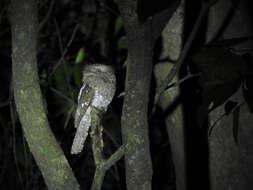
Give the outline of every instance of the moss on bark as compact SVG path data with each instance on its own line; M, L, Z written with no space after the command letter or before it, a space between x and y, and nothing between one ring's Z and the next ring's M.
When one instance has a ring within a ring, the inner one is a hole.
M49 190L78 190L79 186L66 159L49 126L45 110L44 109L43 104L37 71L36 47L37 41L37 32L38 27L37 22L37 13L36 2L32 0L12 0L9 9L9 16L11 24L12 36L12 63L14 95L16 107L23 130L31 152L33 155L38 166L41 171Z

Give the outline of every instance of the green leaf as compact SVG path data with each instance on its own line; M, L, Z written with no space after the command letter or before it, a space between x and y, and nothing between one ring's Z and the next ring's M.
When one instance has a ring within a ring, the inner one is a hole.
M85 57L85 53L84 48L82 48L78 51L75 61L75 63L79 63L83 62L83 61Z
M122 36L118 41L118 43L117 44L119 49L127 49L127 40L126 36Z
M123 26L123 22L121 17L117 17L116 21L115 22L115 36Z

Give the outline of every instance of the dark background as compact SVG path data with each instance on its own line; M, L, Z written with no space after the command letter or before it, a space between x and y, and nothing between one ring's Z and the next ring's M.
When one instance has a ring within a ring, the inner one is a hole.
M73 124L74 107L77 99L77 95L81 85L81 73L83 65L97 62L111 64L115 68L117 80L117 91L114 99L103 121L105 129L104 139L105 143L105 156L111 155L121 143L120 126L120 121L123 98L117 96L124 91L125 69L124 62L127 55L127 50L124 38L125 34L117 6L113 0L98 1L94 0L55 0L52 6L50 0L38 1L39 22L46 22L39 31L38 46L38 70L42 92L47 110L47 114L51 127L69 162L82 188L87 190L91 185L94 173L94 163L92 155L90 137L86 141L84 150L77 156L70 155L70 148L75 132ZM11 33L7 14L8 10L8 1L0 1L0 103L0 141L1 145L0 154L0 187L6 189L45 189L45 185L41 174L33 158L25 141L15 108L11 85ZM193 189L197 186L208 188L208 149L206 137L206 128L201 128L197 125L205 126L206 120L199 122L199 118L206 115L198 115L198 109L204 109L204 114L208 114L206 108L200 107L218 98L216 107L225 101L219 99L219 95L208 93L208 97L202 93L210 90L200 85L198 79L193 79L182 84L182 100L186 117L186 137L188 165L188 186ZM150 116L149 124L150 128L150 144L153 162L153 189L175 189L175 181L174 168L171 158L171 154L164 121L166 115L158 108L155 114ZM125 189L124 162L121 160L107 172L103 185L103 189ZM170 1L159 0L147 2L143 0L138 0L138 11L140 22L144 22L149 17L161 11L170 5ZM197 18L200 7L200 1L195 0L193 5L189 0L186 6L185 40L186 40ZM204 32L206 27L204 23L194 43L186 62L190 64L193 72L200 72L191 62L191 56L204 46ZM154 65L159 61L159 57L161 41L156 43ZM83 61L77 64L76 58L81 48L85 51ZM150 100L153 100L156 85L153 78ZM187 70L185 64L180 72L181 78L185 76ZM251 59L250 55L245 57L245 62ZM233 89L237 85L236 81L231 85ZM250 81L248 75L241 77ZM101 29L105 22L107 27ZM199 98L203 99L199 105ZM64 57L63 61L58 62ZM152 107L152 101L149 106Z

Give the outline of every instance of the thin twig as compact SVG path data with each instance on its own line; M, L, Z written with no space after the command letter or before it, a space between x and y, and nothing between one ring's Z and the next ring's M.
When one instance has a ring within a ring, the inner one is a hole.
M101 140L101 137L100 137L98 132L101 127L100 123L101 121L99 111L94 108L92 108L91 115L91 130L90 135L92 139L92 145L93 155L95 162L96 168L91 189L92 190L100 190L102 186L103 181L106 171L121 158L125 153L125 146L123 145L113 154L111 155L109 159L105 160L103 154L103 150L100 144Z
M228 114L224 113L218 118L217 119L213 124L212 127L211 125L208 131L208 137L211 137L211 134L213 130L216 125L223 117L227 115ZM229 114L233 113L237 108L242 106L245 102L244 100L242 103L238 104L231 110Z
M11 120L13 135L13 155L17 171L20 184L21 188L24 190L25 188L23 182L23 180L20 168L18 163L16 150L16 139L15 134L16 136L15 127L16 127L15 124L13 105L10 101L10 110Z
M91 190L97 190L101 189L104 177L107 170L119 160L120 160L125 153L125 147L127 146L122 145L114 154L110 156L110 158L106 160L102 159L101 161L96 163L96 167L95 174L93 180L93 182ZM93 150L94 152L94 149Z
M167 76L163 83L157 88L157 91L155 96L154 105L152 112L153 113L155 112L156 108L157 105L161 95L167 87L168 85L173 79L176 75L180 69L185 60L186 56L187 56L193 42L201 25L201 24L205 17L209 9L216 1L216 0L215 1L211 0L213 1L208 1L207 3L204 1L199 15L191 33L184 47L178 60L176 64L173 65L173 67L170 72Z
M56 70L62 63L64 59L66 54L68 51L68 49L72 43L76 34L77 30L79 26L80 25L76 24L75 28L74 28L70 39L67 45L64 50L62 50L63 48L61 44L60 46L62 54L61 57L57 63L54 67L51 73L50 74L50 78L53 75ZM59 32L59 28L56 22L56 19L55 21L56 25L56 29L58 27L57 31L58 30ZM59 43L61 43L61 39L59 39Z
M76 105L75 101L74 101L70 98L60 91L52 87L50 87L50 91L51 90L56 94L69 102L73 105Z
M24 149L23 154L24 152L24 157L25 167L28 168L28 153L25 139L24 135L22 135L22 140ZM29 173L28 169L27 169L25 173L26 182L30 181L29 180L29 175L28 171Z
M61 53L61 58L56 65L57 67L54 67L52 74L56 69L61 63L65 63L65 55L68 51L68 49L72 42L75 36L76 32L78 28L78 23L75 27L73 31L70 39L66 47L65 48L64 50L63 47L62 39L59 27L56 21L56 19L54 19L55 24L56 28L56 32L57 34L59 45ZM71 94L71 86L69 80L69 79L70 78L66 77L67 83L67 85L68 93ZM66 69L66 64L63 64L64 71L66 76L70 76L69 75L67 67Z
M105 2L99 1L100 5L101 6L108 10L108 11L112 13L116 16L120 16L120 14L115 11L104 3Z
M61 53L63 58L64 58L63 49L63 45L62 38L59 26L55 18L54 17L54 22L56 29L57 36L58 40Z
M117 150L117 151L110 156L109 159L105 160L104 165L105 169L107 170L118 161L123 157L125 153L125 149L126 147L125 145L121 145Z
M43 20L39 25L39 31L44 27L50 16L53 9L53 6L55 2L55 0L51 0L51 1L48 12L47 13Z
M189 74L178 81L173 83L168 86L165 90L167 90L172 87L178 86L185 81L192 78L196 77L201 76L201 73L195 74L190 74L192 73Z
M73 114L75 107L76 106L72 106L68 112L67 115L66 119L64 123L64 128L65 130L70 120L72 112Z

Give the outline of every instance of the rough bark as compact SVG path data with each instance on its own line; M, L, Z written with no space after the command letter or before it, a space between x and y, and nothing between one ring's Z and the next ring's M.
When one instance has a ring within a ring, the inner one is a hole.
M127 189L132 190L151 190L152 168L149 146L148 127L148 120L147 116L151 76L152 72L152 66L153 46L156 39L171 16L178 4L174 4L166 10L155 16L147 19L144 23L140 23L137 13L137 1L126 0L122 1L118 1L120 12L123 19L125 29L128 43L127 74L126 81L124 102L122 114L122 129L123 143L128 145L126 148L125 156L126 176Z
M136 190L151 190L152 168L149 146L148 127L148 117L147 119L148 109L149 92L152 69L152 57L153 51L152 49L153 45L150 40L149 31L142 27L138 27L139 28L131 32L128 38L128 47L129 47L127 63L127 77L126 82L124 103L122 115L122 129L123 143L129 145L126 150L125 157L127 189Z
M37 72L36 45L38 28L37 19L37 14L36 1L32 0L12 0L9 9L9 16L11 25L12 37L12 60L13 82L15 103L24 134L30 150L33 155L38 166L45 180L45 182L49 190L78 190L79 186L66 159L49 126L44 108L39 84L39 80Z
M104 159L103 152L103 141L102 134L103 128L101 125L101 112L95 108L91 108L91 130L90 135L92 139L92 146L94 159L96 167L95 174L94 176L92 185L91 190L100 190L102 187L103 180L107 170L119 160L124 154L125 147L123 146L122 146L114 153L107 159Z

